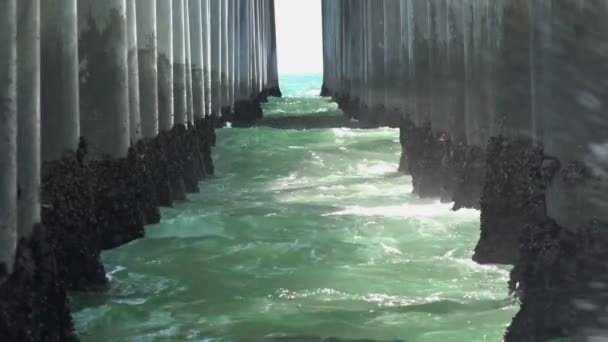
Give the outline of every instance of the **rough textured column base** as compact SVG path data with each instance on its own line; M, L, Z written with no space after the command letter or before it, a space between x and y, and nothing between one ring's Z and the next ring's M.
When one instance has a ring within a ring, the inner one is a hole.
M166 164L171 191L171 202L179 200L186 200L186 193L183 175L183 166L181 162L177 135L175 128L170 131L160 133L158 138L165 154L164 156Z
M195 193L199 192L199 180L201 176L197 161L199 148L193 129L188 129L183 125L178 125L174 128L177 141L178 151L182 166L182 176L184 183L186 193Z
M320 96L323 97L331 97L332 95L332 91L323 84L321 89Z
M376 111L378 126L381 127L399 128L401 123L402 115L398 110L394 109L381 108Z
M139 182L137 175L128 159L108 159L92 161L87 165L91 171L91 179L93 183L93 190L95 195L96 215L100 230L100 249L111 249L122 245L144 236L144 219L140 201L140 195L138 189Z
M269 88L267 92L269 96L281 98L282 97L282 93L279 87L272 87L274 88Z
M514 264L518 258L519 242L523 229L528 225L545 216L544 190L542 180L537 179L535 170L541 170L543 162L543 153L541 147L536 147L529 141L511 141L501 137L493 137L486 150L486 174L481 203L481 230L480 239L475 249L474 260L482 264Z
M211 136L216 132L211 133L209 128L214 129L210 123L209 118L205 118L203 119L197 119L195 125L196 133L199 143L199 147L200 169L202 172L204 178L211 176L214 172L212 155L211 142L210 144Z
M61 160L44 163L42 169L42 187L41 196L42 208L41 217L49 238L55 243L54 257L57 261L57 271L68 290L82 291L103 286L107 283L104 267L101 261L99 242L100 234L95 211L95 198L92 189L88 171L81 163L82 149L75 153L66 154Z
M343 103L338 103L340 109L343 111L347 118L352 119L356 119L358 121L361 110L361 104L359 100L355 98L348 98L343 100Z
M402 143L405 145L405 152L408 163L407 170L412 177L413 183L414 193L423 198L441 196L441 173L442 151L441 146L438 141L434 136L429 126L421 127L417 127L411 124L400 127L404 130Z
M456 181L453 197L454 203L453 210L458 210L462 208L481 209L480 199L483 191L485 175L485 153L482 148L474 146L464 146L462 151L458 151L460 155L462 152L462 168Z
M54 257L54 252L58 242L49 236L42 225L35 227L31 239L19 241L14 272L4 283L0 284L0 341L34 342L38 341L59 342L66 342L77 341L71 317L69 302L66 291L66 285L59 273L59 264Z
M149 159L152 154L147 154L147 146L145 142L140 140L129 151L128 161L132 167L132 169L136 174L136 180L137 184L135 189L140 206L143 212L144 224L155 224L160 222L159 202L157 198L156 186L152 176L152 164Z
M256 121L263 117L263 112L259 101L255 100L249 100L247 101L239 101L235 103L234 108L234 114L231 118L231 120L233 127L250 127L254 125Z
M533 224L526 230L522 241L521 256L511 275L511 287L518 295L521 301L521 307L507 331L505 341L513 342L528 341L545 341L554 338L584 336L605 336L608 332L608 291L608 226L597 223L591 223L574 231L564 229L549 219L545 223Z
M464 175L466 165L465 160L467 152L467 146L462 142L456 142L447 134L440 134L437 139L441 155L441 167L440 171L441 175L441 194L440 198L442 202L447 203L455 202L455 195L459 184ZM452 210L457 210L459 206L455 204Z
M145 160L146 166L150 171L150 176L155 187L156 198L158 206L165 207L171 207L173 198L171 184L169 174L168 162L166 156L165 148L166 146L162 144L160 137L157 137L153 139L145 139L143 142L145 146L146 156Z

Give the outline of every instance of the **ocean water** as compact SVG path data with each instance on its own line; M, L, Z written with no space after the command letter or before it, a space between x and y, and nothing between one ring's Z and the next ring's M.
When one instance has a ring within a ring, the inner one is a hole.
M518 308L507 294L508 269L494 266L480 266L470 260L479 232L479 212L472 210L450 212L450 204L441 204L434 200L422 200L411 194L411 178L396 173L400 152L397 130L316 129L301 131L259 127L246 129L229 128L218 131L218 145L214 152L217 176L200 184L202 193L190 195L188 200L162 210L163 219L160 224L147 227L147 237L103 254L111 284L105 293L75 295L73 309L77 329L83 341L269 341L292 336L294 341L314 341L313 337L337 337L343 339L399 340L411 342L450 342L502 341L503 332ZM272 100L264 107L267 116L296 115L324 112L341 115L332 101L318 97L321 75L289 75L280 79L285 98Z

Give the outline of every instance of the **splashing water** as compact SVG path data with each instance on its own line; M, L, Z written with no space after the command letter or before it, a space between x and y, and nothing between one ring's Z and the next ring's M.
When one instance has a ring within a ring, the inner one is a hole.
M285 130L258 127L249 129L223 129L218 132L218 146L215 151L217 177L202 183L202 192L162 212L164 218L160 224L148 227L146 238L103 254L112 287L104 294L77 295L73 312L82 341L268 341L279 337L332 336L349 339L455 342L499 341L516 308L507 296L508 269L477 265L471 261L471 252L479 233L479 213L472 210L449 212L450 205L431 200L422 200L411 194L411 178L396 173L400 152L397 130L312 129L307 131ZM265 109L267 115L287 115L295 113L337 112L335 104L318 97L320 75L286 77L281 81L287 98L272 99Z

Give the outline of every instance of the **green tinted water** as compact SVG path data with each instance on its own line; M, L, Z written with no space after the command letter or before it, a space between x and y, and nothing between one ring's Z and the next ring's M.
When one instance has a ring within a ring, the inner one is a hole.
M75 323L83 341L249 341L282 336L335 336L348 339L362 339L447 342L500 341L505 328L516 310L506 294L508 271L499 267L477 265L471 261L471 251L479 234L478 211L449 212L450 205L419 199L411 194L411 178L396 173L400 150L397 131L389 129L368 130L326 129L302 131L254 128L220 130L215 154L217 177L202 183L202 193L190 196L188 201L163 210L163 223L147 228L147 238L103 254L112 287L104 294L76 296L74 307ZM335 104L313 96L318 93L320 76L285 77L282 82L284 92L289 98L272 100L265 109L267 115L336 111Z

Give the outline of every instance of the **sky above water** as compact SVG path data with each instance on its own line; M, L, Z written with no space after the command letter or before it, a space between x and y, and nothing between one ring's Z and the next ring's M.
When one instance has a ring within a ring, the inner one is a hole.
M282 74L313 73L321 73L323 68L322 49L321 0L277 0L276 4L278 59L279 72Z

